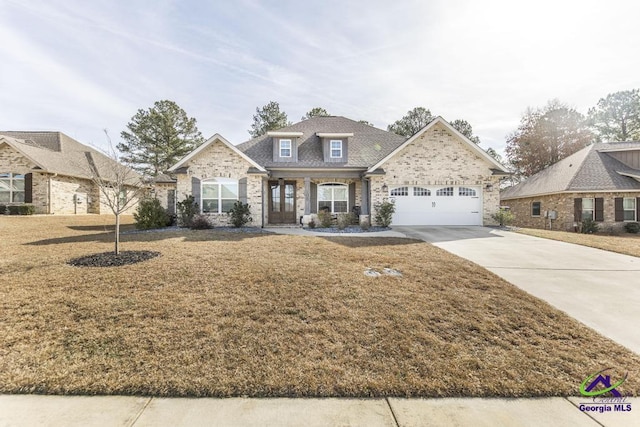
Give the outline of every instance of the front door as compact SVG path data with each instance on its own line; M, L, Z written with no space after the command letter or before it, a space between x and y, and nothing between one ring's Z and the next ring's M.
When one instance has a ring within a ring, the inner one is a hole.
M286 181L282 182L274 181L269 181L269 224L291 224L296 223L296 186L294 181Z

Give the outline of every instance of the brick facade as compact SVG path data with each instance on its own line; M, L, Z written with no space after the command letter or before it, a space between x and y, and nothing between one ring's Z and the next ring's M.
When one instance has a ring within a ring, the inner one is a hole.
M636 192L585 192L583 193L562 193L533 197L503 200L500 205L509 207L515 218L512 225L519 227L557 230L564 231L575 231L578 225L574 219L574 198L603 198L603 222L598 222L601 231L623 231L624 222L615 222L615 198L626 197L640 198L640 193ZM541 215L537 217L532 216L532 202L541 202ZM557 217L554 221L544 217L544 213L551 210L557 211Z
M386 172L384 176L375 176L371 178L371 194L372 218L375 217L375 204L383 201L388 195L381 190L384 183L390 188L405 185L445 185L480 186L482 194L483 218L483 225L496 225L491 215L498 211L499 205L498 176L493 176L486 161L468 148L467 144L441 124L437 124L383 164L382 168ZM492 184L493 191L485 190L487 184Z
M220 141L215 141L189 161L187 173L177 174L177 202L183 201L187 196L192 195L192 177L202 180L213 178L223 178L240 179L247 178L247 202L251 207L251 215L253 220L249 225L261 225L259 220L262 210L262 202L263 180L261 176L246 173L252 165L243 158ZM229 216L225 213L220 214L207 214L214 225L223 226L229 224Z

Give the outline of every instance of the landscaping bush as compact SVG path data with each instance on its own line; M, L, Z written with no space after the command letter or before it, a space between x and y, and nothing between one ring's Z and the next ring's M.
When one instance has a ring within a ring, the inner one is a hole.
M199 207L195 200L192 196L188 196L181 202L177 202L178 218L178 225L182 227L191 227L193 221L195 216L199 213Z
M592 234L597 233L599 229L599 225L594 221L589 219L585 219L582 223L581 229L581 233L586 234Z
M337 215L337 228L340 230L344 230L347 226L352 224L354 215L351 213L341 213Z
M384 201L384 202L375 204L374 207L376 210L375 220L377 224L383 227L389 227L392 221L392 217L395 212L395 202Z
M492 219L499 223L500 226L508 226L515 220L515 216L509 209L501 208L497 213L491 215Z
M33 215L35 212L35 206L28 204L22 205L0 205L0 213L7 215Z
M209 229L213 228L212 224L206 215L195 215L192 219L190 223L190 228L193 229L199 230L204 229Z
M136 223L135 225L137 229L149 229L162 228L171 225L172 221L171 217L167 213L165 209L161 205L159 200L154 198L145 199L140 202L133 216Z
M236 228L242 227L248 223L252 221L250 209L250 205L237 200L228 214L231 218L230 219L231 224Z
M629 222L624 225L625 230L629 233L633 233L636 234L640 232L640 223L636 222Z
M308 226L310 229L314 229L316 226L316 222L312 219L308 222Z
M333 219L331 213L327 211L323 210L322 210L317 214L321 229L322 228L330 228L332 225Z

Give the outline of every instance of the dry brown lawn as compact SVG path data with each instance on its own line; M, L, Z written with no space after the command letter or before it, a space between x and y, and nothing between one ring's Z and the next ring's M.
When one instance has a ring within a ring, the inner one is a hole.
M571 243L610 251L633 256L640 257L640 235L627 233L616 236L612 236L600 234L586 234L558 231L520 228L515 231L523 234Z
M110 217L0 217L2 248L0 278L0 393L117 394L172 396L526 396L575 395L583 378L608 366L630 375L619 391L636 394L640 389L640 358L482 268L428 244L409 239L345 237L323 238L257 234L237 234L211 230L135 234L123 236L123 249L161 251L161 257L130 266L107 268L78 268L65 264L70 258L111 249L111 235L104 231ZM370 278L362 273L366 267L399 269L405 276Z

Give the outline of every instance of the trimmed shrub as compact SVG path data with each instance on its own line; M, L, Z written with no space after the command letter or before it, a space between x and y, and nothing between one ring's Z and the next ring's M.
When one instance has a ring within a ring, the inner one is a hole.
M230 221L234 228L238 228L242 227L248 223L252 221L250 209L250 205L240 201L236 201L231 209L228 213L230 217Z
M0 214L11 215L33 215L35 212L35 207L30 204L25 204L21 205L0 205Z
M340 230L344 230L345 228L353 223L353 219L354 215L351 213L341 213L337 215L337 228Z
M308 226L310 229L314 229L316 226L316 222L312 219L308 222Z
M507 226L511 224L514 220L515 219L515 215L508 209L500 208L498 212L494 214L491 215L492 219L499 223L500 226Z
M594 221L590 219L584 219L582 223L581 229L581 233L586 234L592 234L597 233L599 229L599 225Z
M321 210L317 214L321 229L322 228L329 228L332 226L333 220L331 213L325 210Z
M392 222L392 217L395 212L395 202L385 201L384 202L375 204L374 207L376 211L375 219L376 223L383 227L389 227Z
M190 224L190 228L193 229L199 230L204 229L209 229L213 228L212 224L209 220L207 216L203 215L195 215L192 219Z
M136 210L133 215L136 222L135 226L138 229L149 229L162 228L171 225L172 221L171 217L167 213L165 209L161 205L159 200L154 198L141 200Z
M624 229L629 233L631 233L636 234L640 232L640 223L636 222L629 222L624 225Z
M182 227L191 227L192 222L194 218L199 212L199 208L198 204L194 200L193 196L189 195L181 202L177 202L178 218L178 225Z

